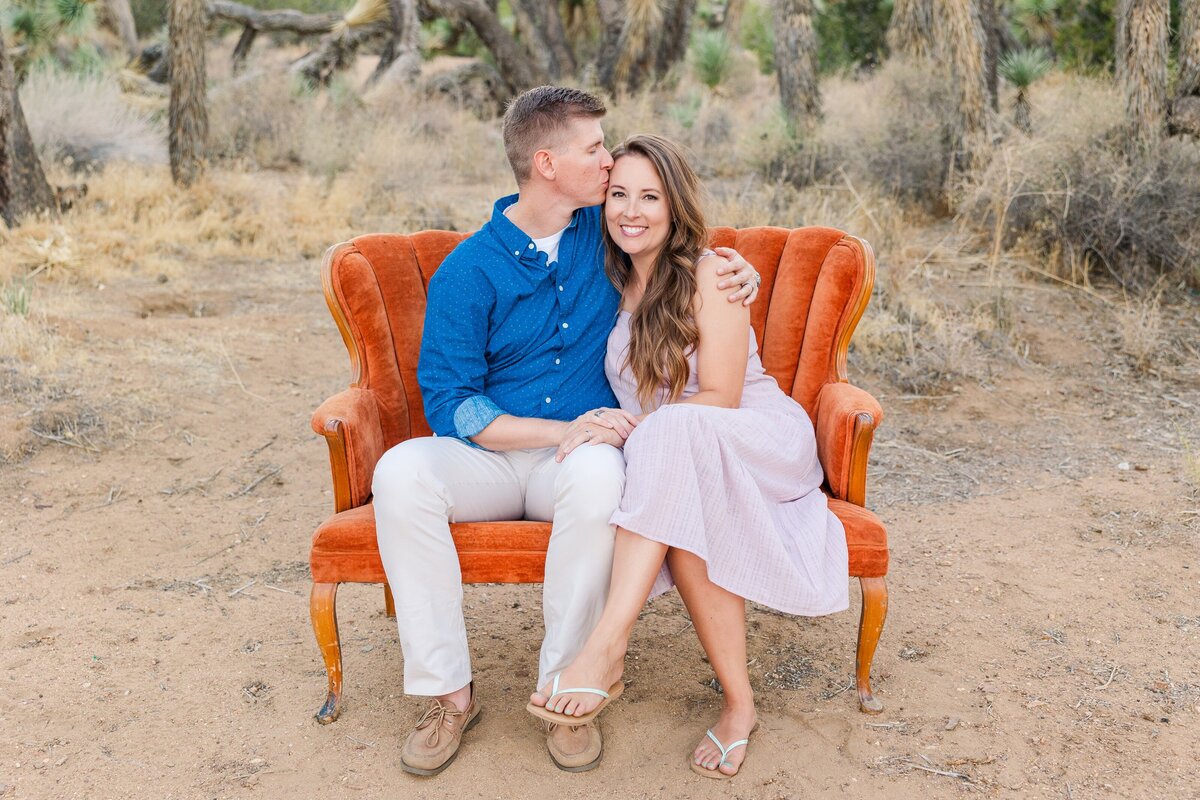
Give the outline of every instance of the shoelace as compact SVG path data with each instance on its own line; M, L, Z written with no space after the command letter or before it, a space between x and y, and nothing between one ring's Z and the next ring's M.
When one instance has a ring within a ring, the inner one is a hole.
M433 705L423 714L416 727L419 730L431 725L432 729L426 738L426 744L431 747L436 747L438 743L447 718L451 718L451 725L453 725L453 718L461 716L464 712L435 700Z

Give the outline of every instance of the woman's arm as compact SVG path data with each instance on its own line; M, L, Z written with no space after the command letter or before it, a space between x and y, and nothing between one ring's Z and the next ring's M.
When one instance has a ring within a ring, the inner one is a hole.
M749 308L740 304L725 302L725 290L718 288L717 266L724 261L712 255L700 260L696 267L697 291L693 314L700 332L697 347L697 376L700 388L696 394L679 402L734 408L740 406L749 352Z

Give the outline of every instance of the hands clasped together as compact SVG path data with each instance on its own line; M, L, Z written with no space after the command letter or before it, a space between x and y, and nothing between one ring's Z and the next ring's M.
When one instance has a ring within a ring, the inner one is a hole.
M639 422L636 416L619 408L598 408L585 413L568 423L554 459L560 463L572 450L581 445L609 444L620 448Z

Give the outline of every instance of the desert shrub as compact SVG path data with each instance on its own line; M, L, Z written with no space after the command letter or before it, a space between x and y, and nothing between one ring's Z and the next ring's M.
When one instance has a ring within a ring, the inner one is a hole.
M818 3L815 26L819 46L818 61L822 72L831 73L863 65L873 65L882 62L886 48L885 37L892 10L892 3L875 0L841 0L840 2Z
M774 36L771 6L766 2L755 2L751 0L744 8L741 33L741 45L755 55L761 73L765 75L775 72Z
M148 164L166 162L166 139L162 126L147 113L126 104L116 80L96 72L70 73L51 68L42 68L31 73L21 87L21 100L33 139L43 160L64 162L76 169L96 169L108 163L119 161Z
M258 75L252 80L236 79L213 89L209 96L209 150L215 160L243 161L260 167L279 167L298 164L311 103L306 103L302 86L286 73Z
M1053 266L1080 281L1104 274L1125 287L1149 287L1161 274L1177 275L1200 286L1200 229L1195 225L1200 213L1200 143L1178 138L1166 139L1150 149L1131 156L1126 154L1120 99L1108 83L1081 77L1059 78L1036 106L1034 136L1022 143L1003 145L988 169L979 176L966 212L989 227L1000 246L1025 241L1050 258Z
M954 108L948 84L929 70L894 59L878 71L864 79L830 78L824 86L824 118L814 142L809 143L809 152L799 154L800 163L792 163L793 176L825 180L832 176L839 180L843 171L859 184L873 184L893 196L935 211L942 207L949 163L950 136L947 126Z
M699 80L711 89L715 88L724 81L730 65L731 46L722 31L698 31L693 38L690 56L692 65Z

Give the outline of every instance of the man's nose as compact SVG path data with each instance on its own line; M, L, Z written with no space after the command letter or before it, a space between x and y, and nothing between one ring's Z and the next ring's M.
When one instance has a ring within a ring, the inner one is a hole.
M601 168L605 170L610 170L614 163L614 161L610 153L606 148L602 148L603 154L601 162Z

